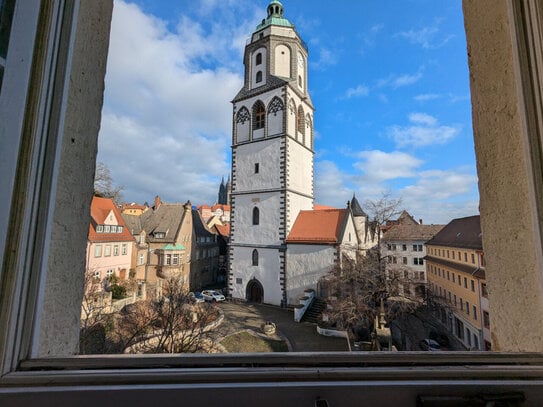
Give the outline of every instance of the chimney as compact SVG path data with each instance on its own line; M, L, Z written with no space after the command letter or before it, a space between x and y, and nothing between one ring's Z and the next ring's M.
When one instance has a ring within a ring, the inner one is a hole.
M154 200L154 205L153 209L156 210L160 206L161 202L161 200L159 196L157 195Z
M419 224L422 225L423 224L423 220L421 219L419 219Z

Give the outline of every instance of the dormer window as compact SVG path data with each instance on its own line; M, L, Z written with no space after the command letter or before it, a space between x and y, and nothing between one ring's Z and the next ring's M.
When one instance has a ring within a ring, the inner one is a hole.
M97 225L96 228L96 233L122 233L123 231L123 226L115 225Z
M165 233L163 232L155 232L154 235L154 237L158 239L162 239L165 238Z

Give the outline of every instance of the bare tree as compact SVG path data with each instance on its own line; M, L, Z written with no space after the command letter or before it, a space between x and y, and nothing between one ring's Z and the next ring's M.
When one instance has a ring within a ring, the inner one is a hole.
M388 222L399 215L402 211L401 209L402 202L402 198L393 198L390 192L384 192L378 200L365 200L364 207L367 212L370 219L376 226L378 230L378 243L380 243L381 231L382 227Z
M110 315L111 297L111 293L103 290L102 282L98 273L97 277L95 270L89 269L85 270L84 291L81 309L80 332L80 354L99 353L105 353L106 334L112 323L112 316Z
M335 266L327 276L323 279L322 283L327 293L327 302L329 306L325 313L329 323L340 329L354 333L362 329L370 331L374 328L375 317L380 314L381 303L383 304L386 321L392 321L402 314L414 312L421 304L405 296L401 287L412 284L409 273L404 273L404 267L399 264L393 272L387 273L386 268L387 259L381 255L380 244L381 227L400 213L401 199L391 197L389 193L384 193L381 198L375 201L365 201L365 209L378 232L378 245L366 251L365 255L357 257L356 261L343 256L344 262Z
M328 308L326 312L329 323L342 330L346 330L355 333L361 328L372 331L375 318L380 312L380 306L383 302L386 321L392 321L402 314L414 312L421 304L406 297L400 289L402 285L408 284L409 280L401 270L388 274L384 273L381 264L382 260L377 249L370 249L367 254L356 262L352 261L345 262L342 266L335 266L322 283L326 286Z
M125 351L139 353L189 353L209 351L213 347L216 331L210 328L210 324L217 320L219 313L217 307L208 303L194 303L183 281L177 278L170 278L164 286L162 298L140 302L127 313L119 318L116 331L117 341Z
M96 195L107 198L112 198L116 204L120 204L122 200L122 191L124 188L124 186L116 186L113 181L110 170L105 164L101 162L97 162L96 166L94 184L94 191Z

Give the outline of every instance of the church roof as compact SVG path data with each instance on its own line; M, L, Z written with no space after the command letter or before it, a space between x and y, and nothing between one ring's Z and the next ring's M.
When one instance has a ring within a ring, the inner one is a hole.
M360 204L354 194L353 193L353 197L351 201L351 208L353 216L367 216L365 212L363 210Z
M256 27L256 31L260 30L271 25L281 26L294 28L294 25L287 19L283 17L283 6L281 2L277 0L272 0L269 4L267 9L268 11L268 17L262 20L261 24Z
M233 101L237 101L251 97L285 85L289 83L289 80L286 80L273 75L269 75L266 80L266 84L253 89L249 89L244 86L238 93L234 98Z
M314 204L313 209L316 210L321 210L338 209L336 208L331 206L318 204Z
M287 243L326 244L335 244L339 242L341 237L340 235L343 228L346 213L346 209L327 209L323 210L316 210L300 211L300 212L287 238Z

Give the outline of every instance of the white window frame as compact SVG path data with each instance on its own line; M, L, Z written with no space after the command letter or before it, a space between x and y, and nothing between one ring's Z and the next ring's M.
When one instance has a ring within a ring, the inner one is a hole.
M355 353L327 355L302 354L284 355L224 355L198 358L184 357L145 356L131 359L122 356L87 358L35 358L38 325L43 301L43 280L50 271L45 263L52 238L49 233L53 216L60 156L43 158L36 149L37 160L28 161L24 165L31 183L16 184L19 153L23 140L23 115L31 86L27 78L15 86L14 71L24 78L30 77L32 57L49 62L40 65L46 68L39 83L44 95L29 99L33 106L53 108L57 100L63 101L59 110L36 109L39 126L44 125L33 140L38 145L60 129L67 101L62 97L46 99L48 85L67 83L69 78L56 68L55 62L66 36L49 35L67 29L70 44L77 27L68 25L80 9L101 1L53 0L48 3L52 13L38 0L19 0L14 18L13 42L21 47L11 47L0 102L0 113L9 99L10 122L0 121L6 128L0 129L3 143L0 152L0 191L5 202L12 202L14 197L24 195L25 199L21 215L13 214L9 205L2 205L0 212L0 252L2 259L14 259L15 267L1 269L2 311L0 318L0 342L1 358L0 399L3 405L51 405L50 399L57 405L77 404L83 399L91 405L127 404L148 401L159 402L164 399L180 399L187 404L200 403L203 397L218 397L223 404L253 405L256 397L262 407L280 403L285 406L305 404L314 405L317 398L322 396L333 405L359 405L361 400L377 400L383 405L400 405L403 401L412 403L421 392L436 394L478 394L482 389L491 392L521 388L529 398L537 402L543 390L543 363L541 354L502 355L474 353L437 356L426 354L375 354ZM8 233L14 228L23 235L12 254L5 251ZM41 55L34 55L35 39L46 39ZM40 10L43 14L44 27L37 24ZM59 139L53 145L59 153L61 143ZM50 173L41 171L50 168Z
M102 245L100 244L96 244L94 248L94 256L95 258L102 257Z

